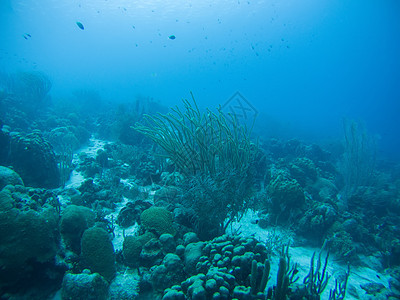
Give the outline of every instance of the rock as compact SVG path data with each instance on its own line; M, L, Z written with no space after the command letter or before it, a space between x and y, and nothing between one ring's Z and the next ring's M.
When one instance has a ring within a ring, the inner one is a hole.
M61 294L63 300L107 300L107 295L108 283L102 276L97 273L93 274L76 274L66 273L63 280Z
M196 270L196 265L199 259L202 255L202 248L204 247L204 243L202 242L198 242L196 243L192 243L187 245L185 249L184 260L185 267L184 268L186 273L191 274L193 274Z
M174 238L171 234L165 233L167 234L162 234L159 239L160 243L161 241L163 252L166 253L171 253L175 252L176 248L176 244Z
M163 260L163 264L164 264L168 271L173 272L177 272L182 270L183 265L181 260L178 255L172 253L168 253L164 258Z
M146 266L150 267L156 264L160 263L163 256L162 245L158 239L157 238L153 238L143 245L142 250L140 254L140 258L143 265Z
M185 250L185 246L181 245L177 245L175 252L179 257L183 258L184 256Z
M199 241L199 240L196 233L192 232L187 232L189 233L184 234L183 239L183 243L185 246L191 243L195 243Z
M139 282L136 276L132 274L118 274L115 278L111 283L109 287L108 296L108 300L132 300L138 298L139 294Z
M176 285L182 282L185 278L185 274L183 271L183 265L181 259L177 255L172 253L168 253L164 258L162 264L156 267L152 270L151 277L151 281L153 288L159 291L163 291L164 290L172 285Z
M1 190L7 185L14 185L12 186L19 185L24 185L24 184L21 178L18 173L17 173L13 170L3 166L0 166L0 190Z

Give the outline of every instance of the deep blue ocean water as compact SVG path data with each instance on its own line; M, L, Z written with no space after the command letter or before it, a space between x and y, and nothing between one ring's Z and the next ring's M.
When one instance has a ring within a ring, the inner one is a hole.
M267 135L316 139L341 138L343 116L364 123L370 134L379 136L379 150L395 158L399 158L400 138L398 133L400 109L400 4L398 0L354 0L212 1L156 1L100 0L96 1L58 0L0 0L0 72L35 71L45 72L53 82L51 96L68 98L73 90L81 88L96 90L106 101L129 101L140 95L153 98L168 106L179 104L181 99L190 97L191 90L202 107L222 105L238 90L259 113L257 122ZM78 21L84 26L83 30L77 26Z

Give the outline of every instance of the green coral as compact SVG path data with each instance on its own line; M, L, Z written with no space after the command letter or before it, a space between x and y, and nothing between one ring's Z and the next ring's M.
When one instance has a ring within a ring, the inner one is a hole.
M97 227L92 227L85 231L82 237L82 251L81 255L85 265L86 265L90 268L92 272L96 272L103 276L106 280L111 281L115 276L116 271L115 266L115 255L113 245L111 241L108 233L103 228Z
M168 233L174 235L176 233L173 227L173 217L172 213L165 209L165 208L152 206L148 209L144 210L141 215L141 225L147 230L155 233L159 236L165 233Z
M1 209L0 216L0 265L11 267L21 266L30 259L34 259L39 262L45 262L55 256L57 245L56 231L57 225L57 218L54 210L50 208L45 209L39 212L33 210L21 211L17 208L13 208L13 201L10 193L4 192L0 192L0 205Z
M40 272L39 264L51 262L55 257L59 243L57 232L57 214L53 208L43 207L45 208L38 207L37 211L25 207L23 211L15 207L16 203L12 197L12 193L4 189L0 194L0 276L1 280L0 285L0 290L5 286L14 284L23 277L33 276L33 273Z
M90 227L94 225L95 216L93 211L86 207L73 205L68 205L70 206L66 207L62 215L60 226L61 233L67 247L73 251L79 254L81 247L81 238L84 231Z
M124 259L126 264L131 267L135 267L139 266L139 262L140 254L144 245L153 238L156 236L154 234L150 232L146 232L146 233L140 236L126 236L123 243L123 253Z
M7 185L24 185L24 184L19 174L14 171L13 170L3 166L0 166L0 190Z

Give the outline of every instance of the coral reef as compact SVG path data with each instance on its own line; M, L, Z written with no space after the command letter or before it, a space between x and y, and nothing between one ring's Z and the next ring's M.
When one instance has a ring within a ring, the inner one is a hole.
M20 76L20 93L11 94L11 89L0 92L0 265L0 296L6 299L50 299L61 287L61 297L68 299L343 299L350 270L341 263L356 265L357 280L363 280L358 271L368 266L368 282L350 281L348 297L389 299L400 294L399 274L400 168L388 161L374 161L369 141L362 136L361 127L347 124L345 144L308 144L298 139L267 139L262 134L255 144L250 134L232 115L226 114L221 109L200 111L195 102L183 101L183 110L176 108L170 113L154 114L153 100L119 104L105 103L96 91L78 91L75 96L80 100L76 106L68 99L49 100L46 79L42 77L43 91L35 90L41 84L26 74ZM306 247L320 247L326 239L326 251L314 255ZM334 262L334 273L328 263L328 257ZM41 101L27 105L28 98ZM292 263L289 247L296 255ZM305 254L312 259L304 263ZM105 136L107 141L97 140Z

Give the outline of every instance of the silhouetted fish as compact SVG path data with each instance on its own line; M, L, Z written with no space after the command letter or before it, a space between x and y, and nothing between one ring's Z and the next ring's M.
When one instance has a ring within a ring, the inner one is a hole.
M175 35L171 35L170 34L169 39L174 40L176 38Z
M76 22L77 26L82 30L84 30L84 27L82 23L80 22Z

